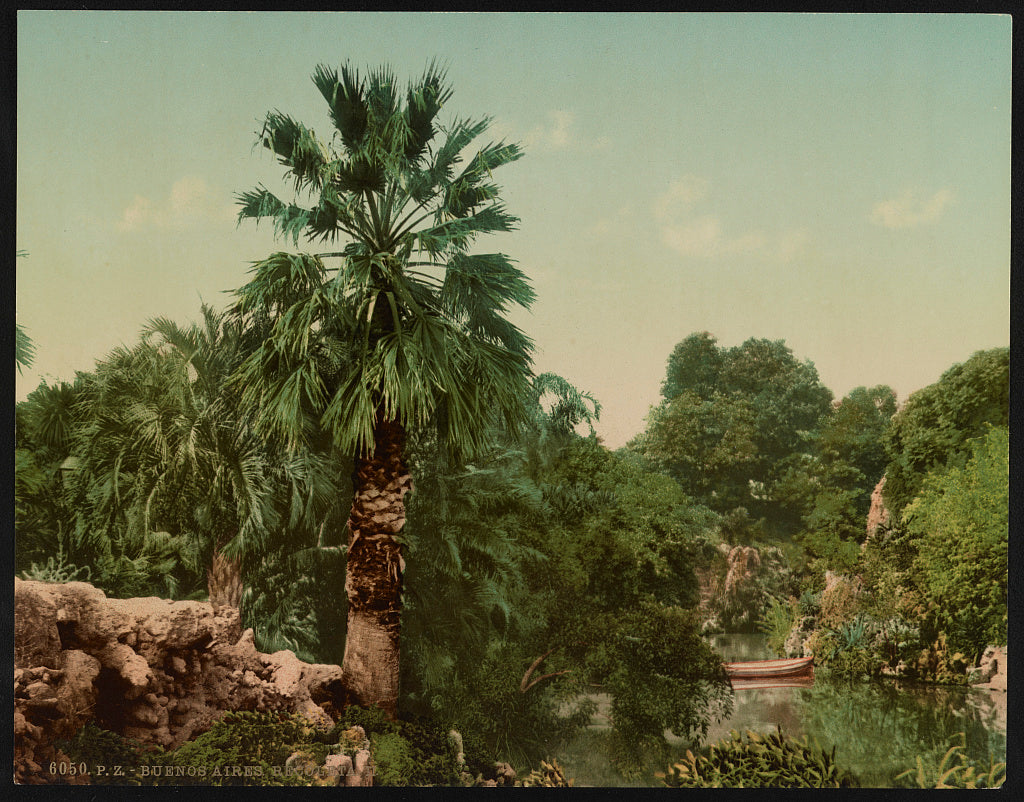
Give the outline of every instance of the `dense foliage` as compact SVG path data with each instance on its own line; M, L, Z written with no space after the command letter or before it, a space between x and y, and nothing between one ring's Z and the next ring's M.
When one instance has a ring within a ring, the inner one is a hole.
M1009 426L1009 348L995 348L976 353L963 363L955 365L944 373L937 382L912 394L884 437L887 455L885 497L887 506L894 511L900 511L919 494L929 473L940 473L954 467L962 467L969 455L968 441L985 434L987 426Z
M787 535L786 524L798 513L775 490L787 468L802 461L800 456L809 452L809 435L829 411L832 393L821 384L812 362L799 362L784 342L753 338L734 348L719 348L714 337L705 332L692 334L676 346L668 361L666 381L662 385L663 402L651 411L646 432L633 443L634 448L680 483L686 492L705 505L722 513L740 506L766 518L771 526Z
M925 789L960 789L995 788L1001 787L1005 780L1006 772L1006 763L989 758L989 766L979 765L970 760L965 753L966 737L961 731L953 740L959 739L960 743L953 743L936 765L927 765L920 755L916 758L916 768L907 770L896 777L896 781L905 781L907 786Z
M709 746L706 754L695 754L688 750L685 759L672 765L662 777L665 786L707 788L761 788L765 787L804 788L829 788L856 787L858 783L855 777L838 766L835 759L835 747L830 751L809 746L806 738L800 741L784 736L780 727L775 733L763 734L747 731L744 735L732 729L730 737Z
M911 539L915 541L918 555L915 565L924 597L935 605L936 621L941 630L947 632L955 645L976 657L987 643L1005 643L1007 638L1007 574L1009 513L1009 430L999 426L971 443L971 455L966 465L926 479L923 491L903 512L903 522Z

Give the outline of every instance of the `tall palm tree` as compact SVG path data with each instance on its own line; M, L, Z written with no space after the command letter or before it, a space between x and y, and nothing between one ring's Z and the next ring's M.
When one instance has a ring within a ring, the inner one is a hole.
M397 714L403 560L400 531L405 522L405 495L413 488L403 450L408 429L433 424L453 460L484 448L495 415L514 427L521 420L529 387L531 341L504 316L512 303L528 307L535 296L526 279L505 254L470 253L478 234L511 231L517 222L500 201L491 173L522 155L517 145L491 142L470 154L466 150L488 128L489 120L457 119L442 127L437 116L452 94L443 70L432 64L401 93L390 69L380 67L363 77L346 63L340 71L319 65L311 78L327 103L334 130L328 143L298 121L276 110L267 114L258 142L277 155L295 192L309 203L282 200L262 186L239 195L239 220L272 218L277 234L315 242L343 243L342 249L323 253L276 253L254 265L252 280L237 291L236 316L270 330L235 376L261 427L300 443L310 414L332 433L340 450L355 455L345 586L348 622L343 665L349 690L358 702Z

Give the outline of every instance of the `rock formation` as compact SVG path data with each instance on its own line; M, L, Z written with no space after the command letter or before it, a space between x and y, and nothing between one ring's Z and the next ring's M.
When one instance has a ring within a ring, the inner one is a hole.
M884 503L883 490L885 483L884 475L874 489L871 496L871 502L867 518L866 529L866 535L868 539L880 534L888 528L890 517L889 512Z
M88 721L142 743L172 749L207 729L226 710L276 710L300 713L323 728L333 726L332 716L349 702L340 666L303 663L290 650L267 654L256 651L252 630L241 631L237 610L195 601L172 601L156 598L108 599L102 591L84 582L54 584L15 579L15 782L24 783L70 782L75 778L50 776L48 766L62 758L53 742L71 736Z
M996 690L1007 691L1007 646L988 645L980 660L978 667L973 669L969 672L968 680L971 685Z

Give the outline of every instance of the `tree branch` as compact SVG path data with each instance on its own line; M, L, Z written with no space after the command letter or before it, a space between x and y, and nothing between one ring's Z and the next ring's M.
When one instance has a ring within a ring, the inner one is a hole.
M556 647L553 647L539 657L529 666L522 679L520 686L520 693L524 693L543 680L553 677L571 673L569 669L554 672L542 675L530 681L530 677L544 659L552 653Z

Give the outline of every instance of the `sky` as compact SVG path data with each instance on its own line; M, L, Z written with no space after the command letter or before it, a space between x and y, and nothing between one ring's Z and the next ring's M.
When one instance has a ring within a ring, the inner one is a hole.
M536 13L19 11L17 21L17 213L16 318L36 344L36 362L15 379L19 401L41 382L69 381L121 344L133 344L148 319L198 320L202 302L224 307L255 261L292 244L274 240L270 225L236 224L235 194L262 184L287 196L282 167L253 142L267 111L282 110L330 138L326 105L310 79L316 65L390 66L403 82L421 75L431 59L444 64L454 91L441 119L492 117L491 138L519 142L526 155L494 174L519 229L480 240L480 249L507 253L531 279L538 300L512 318L536 343L534 371L558 373L602 403L597 433L614 449L643 430L673 347L692 332L708 331L726 348L756 337L784 341L798 359L813 362L823 383L839 398L858 386L890 385L903 400L976 351L1009 345L1011 17L979 14Z

